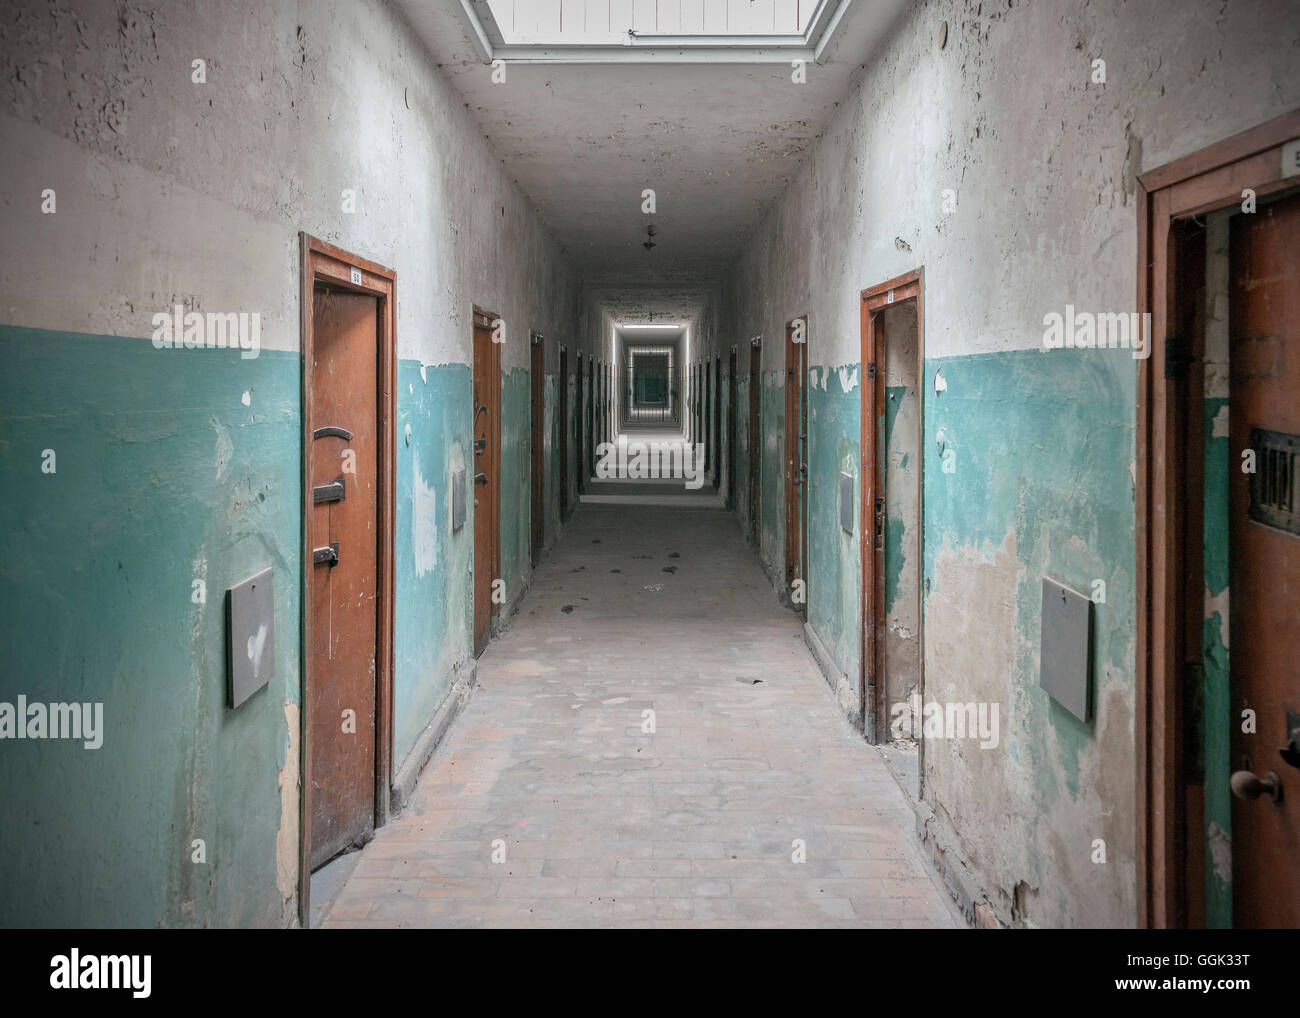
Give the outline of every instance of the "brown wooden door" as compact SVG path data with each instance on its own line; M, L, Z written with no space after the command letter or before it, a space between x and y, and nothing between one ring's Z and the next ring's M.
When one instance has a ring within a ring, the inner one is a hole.
M806 342L795 342L794 322L787 325L786 334L785 434L786 484L785 496L786 506L785 573L788 595L795 580L805 579L803 535L806 484L807 480L805 415L806 409ZM803 608L804 603L798 603L796 607Z
M1233 911L1236 926L1300 928L1300 744L1283 756L1291 731L1300 725L1300 486L1295 475L1300 459L1300 196L1296 193L1230 220L1230 483L1230 671L1233 768L1262 779L1273 773L1284 789L1279 802L1265 794L1253 799L1234 798L1232 815ZM1244 710L1255 711L1256 732L1242 733ZM1255 474L1245 473L1241 467L1247 449L1255 454Z
M534 568L538 565L544 540L545 482L544 462L545 436L544 430L545 386L545 350L543 338L536 335L532 337L530 374L531 394L530 408L531 420L531 478L530 483L531 561Z
M749 381L748 456L749 519L749 534L751 543L758 548L760 541L761 513L760 473L763 438L761 427L761 387L762 383L761 360L761 346L755 340L750 347Z
M713 471L712 482L715 489L719 487L721 475L720 455L722 446L721 435L721 360L720 355L715 355L713 378L713 434L714 440Z
M707 403L707 395L705 381L704 363L701 361L695 365L696 389L697 393L696 408L696 441L702 445L704 452L704 463L707 470L709 452L709 445L708 438L705 432L705 411Z
M710 471L714 460L713 445L713 436L711 432L711 398L709 373L707 361L702 361L699 367L701 386L701 431L705 452L705 459L704 463L706 474Z
M728 509L734 510L736 506L736 494L735 490L737 443L737 352L733 346L729 354L728 377L727 426L727 491L726 502Z
M498 345L492 341L492 316L476 310L474 324L473 404L474 474L472 488L474 496L474 652L476 657L482 653L490 638L492 617L498 608L493 599L493 580L499 576L500 377Z
M575 442L576 485L578 494L585 490L586 482L585 466L586 462L585 445L587 438L586 418L584 364L583 355L580 351L577 356L577 368L575 374L575 395L574 418Z
M560 445L559 454L559 479L561 520L567 519L569 506L569 495L568 476L570 432L568 383L569 379L567 347L562 345L559 352L559 365L557 421L557 434Z
M307 707L311 753L310 865L313 870L349 846L367 840L375 824L378 514L378 376L379 303L377 297L318 286L313 289L312 427L311 462L312 503L307 508L314 564L310 591L309 700Z

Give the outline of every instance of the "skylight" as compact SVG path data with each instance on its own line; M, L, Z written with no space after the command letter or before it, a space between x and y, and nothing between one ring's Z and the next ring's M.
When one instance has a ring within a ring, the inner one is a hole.
M482 59L522 62L688 62L727 61L768 62L816 59L853 0L458 0Z
M631 33L640 38L652 35L765 36L802 35L810 19L817 0L487 0L505 43L553 43L622 44Z

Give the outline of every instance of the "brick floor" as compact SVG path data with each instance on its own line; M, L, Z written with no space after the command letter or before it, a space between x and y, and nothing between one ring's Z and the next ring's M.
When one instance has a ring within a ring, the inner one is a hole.
M916 848L913 814L880 754L849 727L802 641L797 617L780 606L731 514L715 510L583 505L539 568L519 614L479 660L479 686L427 768L409 810L377 833L326 910L322 926L958 926L961 922ZM655 732L643 732L643 711L654 710ZM805 845L806 863L792 861L796 838ZM493 842L504 842L505 862L493 862Z

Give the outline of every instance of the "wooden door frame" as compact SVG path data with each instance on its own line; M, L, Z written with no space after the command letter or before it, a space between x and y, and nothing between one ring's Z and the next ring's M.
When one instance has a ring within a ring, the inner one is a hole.
M502 465L501 460L501 384L501 344L492 341L490 348L492 352L489 369L495 403L491 408L496 414L489 412L489 420L494 422L489 426L490 447L493 453L492 462L497 475L495 485L488 485L492 490L489 511L494 524L495 538L491 543L491 558L489 569L492 579L499 578L501 570L501 489ZM475 330L481 328L491 331L494 323L500 321L501 316L472 304L470 357L471 367L471 400L473 404L473 385L475 354ZM488 643L492 637L492 619L499 618L501 605L489 597ZM475 421L472 416L470 432L470 443L472 451ZM474 581L477 585L479 563L475 562ZM474 623L472 619L470 644L474 643ZM471 475L469 487L471 500L474 488ZM472 407L472 415L477 415L477 407ZM471 589L471 601L475 599L475 591Z
M917 459L915 471L917 488L916 561L923 564L924 524L923 482L924 478L924 267L919 268L862 291L860 299L861 358L859 374L862 393L860 427L860 500L858 529L860 546L862 603L860 643L859 699L861 714L857 720L869 742L880 743L886 739L888 715L883 677L883 640L878 638L877 625L885 589L884 554L875 554L874 529L876 499L885 495L878 487L880 457L886 453L876 440L876 421L884 402L885 373L880 338L875 326L875 316L888 308L915 301L917 341ZM921 595L924 580L923 569L917 568L918 690L924 697L924 629Z
M310 513L311 509L314 375L313 297L317 280L336 288L377 297L379 334L376 338L377 371L378 457L376 471L377 558L375 756L375 829L385 825L390 814L393 744L393 648L395 496L396 345L395 271L300 231L300 289L302 461L301 478L302 511L300 520L303 555L300 592L300 695L299 922L306 929L310 920L311 745L309 712L311 680L312 585L315 571L311 555Z
M1156 929L1180 925L1186 913L1188 890L1183 879L1186 841L1180 834L1185 782L1181 773L1182 674L1178 601L1184 552L1178 513L1183 448L1181 411L1185 400L1176 380L1165 377L1172 364L1165 347L1177 309L1175 288L1170 282L1178 268L1173 253L1172 222L1241 203L1243 190L1251 187L1259 198L1300 185L1300 177L1281 177L1281 146L1300 137L1300 110L1296 110L1140 175L1137 182L1137 312L1151 312L1150 356L1139 360L1136 403L1137 515L1136 525L1137 629L1135 712L1137 819L1137 926Z

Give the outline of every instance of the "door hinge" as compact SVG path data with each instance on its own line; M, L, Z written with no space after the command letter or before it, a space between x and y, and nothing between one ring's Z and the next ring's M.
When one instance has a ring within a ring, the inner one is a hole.
M869 362L867 368L867 379L870 381L875 380L876 376L876 367L875 362Z

